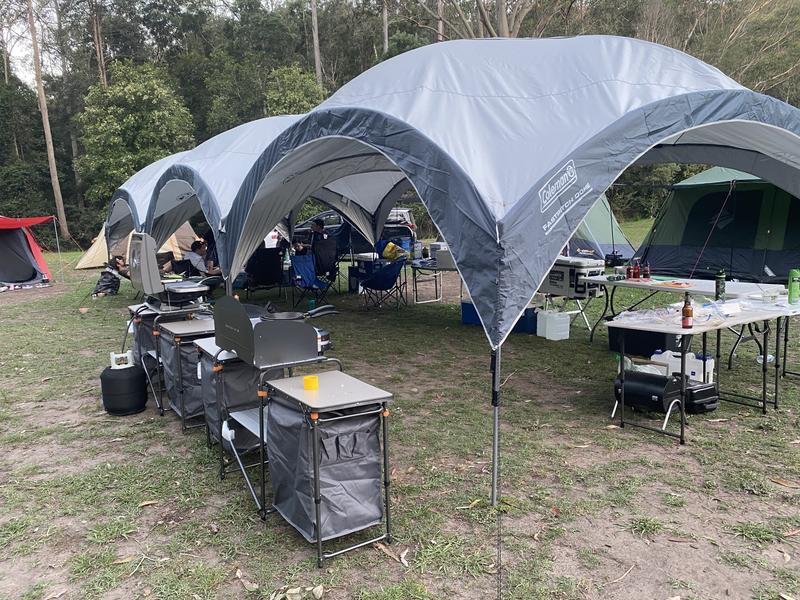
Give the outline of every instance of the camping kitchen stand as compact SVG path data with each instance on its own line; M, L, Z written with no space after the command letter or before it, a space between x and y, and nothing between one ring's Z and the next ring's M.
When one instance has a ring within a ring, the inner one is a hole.
M319 385L318 390L305 390L302 376L263 382L259 395L269 403L269 444L274 508L309 541L316 544L318 567L322 567L326 559L385 540L391 544L390 477L388 431L388 405L393 395L338 371L328 371L317 374ZM323 541L354 533L379 524L385 517L385 532L378 536L331 552L323 551ZM309 512L307 484L308 474L308 434L311 438L311 479L313 494L313 520ZM323 494L321 480L325 477L325 490L340 492L333 495ZM336 477L346 470L351 477ZM322 464L323 450L327 464ZM259 408L263 416L264 401ZM379 437L383 437L381 454Z
M172 321L160 324L158 316L154 322L154 333L159 341L156 346L157 360L162 367L170 408L180 417L182 431L205 425L201 423L189 425L188 420L204 416L204 411L200 383L197 378L198 355L192 344L195 339L206 337L214 333L214 318L199 318L181 321Z
M716 355L714 380L720 400L761 409L763 414L767 413L768 397L768 374L767 351L769 341L770 321L776 319L776 339L775 378L772 404L776 410L778 406L780 374L781 320L785 317L781 312L769 311L748 312L722 321L697 324L690 329L684 329L678 324L621 320L608 321L607 326L619 330L620 350L620 379L621 387L619 404L620 414L620 427L624 428L626 424L680 439L681 444L685 444L685 426L686 422L685 403L687 396L686 357L693 335L702 335L702 352L705 356L707 349L707 334L713 331L716 335L715 351ZM680 336L681 366L680 376L681 380L679 400L670 405L661 428L652 427L638 422L625 419L625 335L630 330L655 332ZM762 337L762 388L760 398L737 393L722 391L719 373L721 345L720 341L722 329L739 325L762 323L761 329L755 328ZM666 427L675 403L678 404L680 415L680 434L666 431ZM706 366L704 361L702 382L706 380ZM618 407L616 401L611 417L613 419Z
M169 309L155 308L145 303L127 306L130 316L125 336L127 340L128 328L133 327L133 342L132 346L135 363L140 365L144 369L150 389L159 410L160 415L164 415L163 396L163 370L157 343L158 337L155 326L156 319L162 321L187 319L205 309L197 305L179 309ZM158 383L157 388L153 381L154 376ZM123 341L123 352L125 344Z

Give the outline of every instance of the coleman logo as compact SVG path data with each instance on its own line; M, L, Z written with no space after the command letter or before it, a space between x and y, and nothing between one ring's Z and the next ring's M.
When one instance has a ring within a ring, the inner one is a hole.
M563 194L577 181L577 175L574 161L570 160L550 178L538 192L541 204L541 212L543 213Z

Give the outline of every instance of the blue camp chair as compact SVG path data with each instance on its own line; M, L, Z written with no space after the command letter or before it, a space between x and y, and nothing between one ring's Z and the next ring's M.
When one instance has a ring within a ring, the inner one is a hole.
M363 293L365 308L372 306L379 307L385 304L392 304L397 310L402 305L407 304L406 295L406 282L400 276L406 262L406 258L401 258L377 269L360 282Z
M317 304L323 303L330 287L332 285L332 281L317 276L315 258L311 253L301 255L292 256L291 260L293 272L292 282L293 286L292 288L293 306L297 307L303 299L312 296L316 300ZM295 290L300 291L300 296L294 302Z

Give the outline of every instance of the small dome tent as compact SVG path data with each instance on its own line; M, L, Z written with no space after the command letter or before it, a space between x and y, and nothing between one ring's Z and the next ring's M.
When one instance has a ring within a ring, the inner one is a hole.
M51 276L40 247L29 227L50 222L55 220L53 216L22 218L12 218L0 216L0 285L29 285L51 280Z

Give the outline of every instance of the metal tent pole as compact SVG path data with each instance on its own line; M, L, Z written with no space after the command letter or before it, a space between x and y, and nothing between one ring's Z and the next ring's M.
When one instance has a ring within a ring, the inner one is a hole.
M501 348L499 346L496 350L492 350L491 355L492 391L493 425L492 477L491 492L491 506L497 506L499 494L499 457L500 449L499 445L500 427L500 406L499 408L500 397Z

